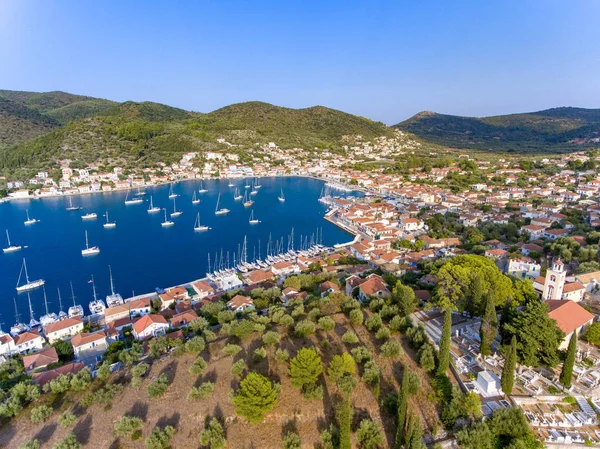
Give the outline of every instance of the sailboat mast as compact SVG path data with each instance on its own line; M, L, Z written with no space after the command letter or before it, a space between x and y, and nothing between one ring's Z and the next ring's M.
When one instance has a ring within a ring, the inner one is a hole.
M8 243L8 247L11 247L11 244L8 230L7 228L6 233Z
M13 297L13 299L15 310L15 314L16 322L18 323L20 320L20 314L18 312L16 300L17 299Z
M70 281L70 286L72 295L73 305L76 306L74 292L72 281Z
M210 253L207 254L208 258L208 273L212 272L211 271L211 266Z
M26 279L27 284L29 284L29 281L27 269L26 262L25 258L24 257L23 262L24 268Z
M45 286L43 286L43 290L44 302L46 314L49 315L49 313L47 301L47 297L45 289Z
M96 301L97 300L96 293L94 277L92 274L92 281L93 293L94 301Z
M114 289L112 273L111 267L109 264L109 270L110 282L111 294L113 295L115 294Z
M63 311L62 301L61 297L60 288L57 288L58 294L59 307L61 312Z
M31 300L29 292L28 293L28 299L30 315L30 320L33 321L34 321L33 309L32 308Z

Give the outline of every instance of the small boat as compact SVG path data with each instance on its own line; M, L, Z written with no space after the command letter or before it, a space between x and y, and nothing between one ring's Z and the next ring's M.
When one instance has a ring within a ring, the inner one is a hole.
M200 217L198 212L197 216L196 221L194 225L194 231L198 232L202 231L206 231L210 229L208 226L200 224Z
M10 331L10 335L14 337L20 334L29 330L29 326L25 324L20 322L20 315L19 315L15 298L13 298L15 310L15 317L17 322L11 327Z
M243 200L243 206L246 207L251 207L254 203L252 199L247 197L247 192L245 192Z
M125 202L124 200L125 205L131 205L143 203L144 199L138 196L137 196L131 199L129 199L129 189L127 192Z
M196 192L194 189L192 200L192 204L199 204L200 202L200 198L199 200L196 196Z
M28 297L29 308L30 316L29 329L34 329L40 326L42 325L39 321L35 319L31 302L31 298L29 293L27 293Z
M228 187L234 187L234 185L231 180L229 180Z
M89 256L96 255L100 253L100 250L98 246L94 246L90 247L88 241L88 234L86 229L85 233L86 239L86 248L81 251L82 256Z
M173 198L174 206L174 212L170 214L170 217L173 218L180 216L183 212L181 211L177 211L176 207L175 198Z
M34 218L30 218L28 212L28 210L26 210L26 212L27 220L25 221L24 222L25 225L29 225L34 224L40 221Z
M58 316L59 321L60 320L62 320L68 317L67 312L66 314L63 310L62 300L60 290L60 288L57 288L58 294L59 308L60 308Z
M219 193L215 211L215 215L225 215L229 213L230 211L229 209L223 208L219 208L220 198L220 193Z
M255 178L255 182L254 187L256 189L260 189L262 187L260 183L259 184L259 179L257 178Z
M173 183L171 183L170 186L169 195L169 199L172 199L177 197L178 195L174 193L173 188Z
M110 283L111 293L111 294L106 297L106 303L108 307L112 307L123 304L124 302L122 297L119 293L115 293L114 288L112 273L111 267L109 266Z
M174 225L174 222L167 220L167 214L166 209L165 207L164 212L165 218L163 222L161 224L162 227L168 227Z
M92 282L94 300L89 303L88 307L90 311L91 314L96 315L104 314L104 310L106 309L106 305L104 303L101 299L97 299L95 287L95 284L93 275L92 274L91 284Z
M279 197L278 198L279 201L281 202L285 202L285 197L283 191L283 189L281 189L281 192Z
M18 251L22 249L22 246L20 245L12 245L10 239L8 230L6 230L6 234L8 245L6 248L3 248L3 252L5 253L9 253Z
M66 208L67 211L76 211L82 209L81 206L73 206L72 199L72 197L69 197L69 207Z
M103 227L108 229L111 228L115 228L116 226L116 222L110 222L109 219L108 211L106 211L105 218L106 216L106 221L103 225Z
M146 192L141 190L139 186L139 184L137 190L137 195L138 197L145 196L146 194Z
M83 318L84 312L83 307L80 305L76 304L72 282L71 283L71 290L72 294L73 306L68 309L68 315L70 318L79 316Z
M234 195L234 200L236 200L237 201L242 199L244 197L240 194L239 190L240 189L236 187L236 189Z
M252 188L250 192L250 195L256 195L258 192L255 187L253 183Z
M93 220L97 219L97 214L95 213L90 213L82 215L82 220Z
M45 284L45 280L41 279L30 281L28 275L26 263L25 259L23 259L23 262L16 288L17 292L23 292L33 290L42 286ZM21 277L24 270L26 283L22 285L19 285Z
M46 326L47 325L55 322L58 321L58 316L54 313L50 313L48 309L47 296L46 297L45 287L43 287L44 302L46 314L40 317L40 322L42 326Z
M206 193L208 192L208 188L207 190L203 185L203 183L201 179L200 185L200 189L197 191L200 193Z
M260 223L260 220L254 218L253 210L252 209L249 221L250 224L256 224Z
M249 189L251 187L250 184L249 185L246 179L245 182L245 189Z
M160 211L160 208L153 205L153 199L151 195L150 200L150 206L148 210L148 213L156 213Z

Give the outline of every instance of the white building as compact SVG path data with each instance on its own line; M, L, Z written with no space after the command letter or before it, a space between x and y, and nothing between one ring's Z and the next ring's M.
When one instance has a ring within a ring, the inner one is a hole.
M482 396L487 397L498 396L503 394L501 390L501 382L497 375L490 371L482 371L478 373L476 382L476 386Z

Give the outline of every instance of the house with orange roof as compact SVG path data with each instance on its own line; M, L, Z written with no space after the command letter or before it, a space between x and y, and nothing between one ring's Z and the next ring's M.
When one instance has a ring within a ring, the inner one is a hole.
M41 386L41 387L62 375L71 374L75 374L82 370L86 366L82 363L78 362L61 366L54 369L35 373L32 374L32 380Z
M588 326L592 324L595 318L593 314L589 312L578 304L572 301L558 300L546 300L549 310L549 317L553 319L557 322L557 326L564 332L566 336L559 348L563 350L567 348L572 334L576 331L580 335Z
M105 330L92 333L87 333L83 332L75 336L70 340L74 351L74 355L77 360L92 360L94 363L99 360L107 349L109 344Z
M198 316L195 312L191 310L186 311L182 312L175 315L170 319L169 323L172 329L179 329L187 327L190 325L191 321L195 320Z
M254 303L252 298L240 295L236 295L230 300L226 304L228 309L236 313L254 309L255 307Z
M283 261L276 263L271 266L271 270L276 276L280 277L284 277L299 271L294 265L286 261Z
M51 364L59 362L59 358L56 349L53 347L47 347L41 351L31 354L23 356L23 364L25 369L28 373L34 370L44 368Z
M374 274L372 274L363 282L358 286L359 292L359 297L360 301L365 301L372 297L388 298L391 294L387 287L385 282L381 276Z
M19 352L15 344L13 337L9 334L0 334L0 361L2 357L8 357Z
M272 280L274 278L274 274L270 271L260 270L252 270L245 278L245 282L247 286L256 285L268 281Z
M162 315L152 314L147 314L135 321L132 327L132 333L137 340L142 340L150 337L161 336L165 334L169 328L169 325L166 320Z
M107 308L104 311L105 322L106 324L126 318L129 319L130 315L130 303L123 304Z
M14 344L19 353L23 354L28 352L41 350L44 347L45 339L40 335L38 330L24 332L14 337Z
M179 301L184 301L190 299L189 293L185 287L179 286L170 289L163 294L159 295L162 302L161 310L164 310Z
M81 317L77 316L78 317L71 317L57 322L51 323L44 327L44 333L49 343L52 344L57 341L62 340L69 339L83 330L83 321Z
M193 282L192 286L197 293L198 298L201 299L214 294L215 292L214 288L207 282L205 281L199 281L194 283Z
M151 301L150 297L143 298L126 303L129 307L131 317L137 317L146 315L151 312Z
M319 285L318 290L320 294L321 298L322 297L326 296L331 293L339 292L341 291L339 286L333 282L331 281L325 281Z

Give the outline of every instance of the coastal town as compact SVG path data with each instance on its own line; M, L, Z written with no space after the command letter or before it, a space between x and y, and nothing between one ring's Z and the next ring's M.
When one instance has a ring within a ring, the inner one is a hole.
M240 164L235 153L186 154L178 164L127 175L116 167L110 174L91 167L79 170L64 168L58 181L41 172L34 179L7 182L9 200L132 189L184 180L219 178L231 179L276 176L310 176L326 181L320 201L329 207L324 219L353 235L355 239L328 249L315 240L300 250L292 248L259 261L245 261L237 266L216 268L204 277L177 286L125 299L113 292L107 306L88 317L76 310L43 324L18 326L0 336L0 355L6 363L16 354L33 383L45 389L62 376L74 376L86 369L95 378L102 366L117 372L125 366L113 356L115 349L142 343L138 363L155 353L153 340L183 342L197 335L219 335L237 321L272 316L275 310L294 310L300 305L342 297L355 300L368 319L379 317L390 324L378 328L393 329L392 340L415 329L422 333L420 338L439 352L444 351L443 328L451 329L449 377L464 394L478 397L480 414L489 417L498 409L519 406L536 437L550 447L600 444L600 332L600 264L598 260L600 217L600 177L595 166L600 157L593 150L526 163L519 159L482 160L462 154L453 162L389 173L389 158L413 152L419 143L403 141L399 131L398 138L363 142L359 135L351 139L346 157L324 151L306 163L312 152L281 150L272 142L253 154L253 165ZM533 302L543 304L542 316L555 326L557 338L551 363L527 356L525 346L535 338L509 326ZM519 339L519 364L510 387L505 387L507 350L511 335ZM482 336L487 322L484 297L494 298L492 339L483 350ZM399 315L387 309L397 307L399 285L408 287L415 303ZM563 380L565 362L556 354L569 352L575 341L571 379ZM428 429L426 435L429 443L452 444L447 433ZM210 320L209 309L232 312L228 320ZM61 357L56 346L67 341L70 357ZM404 327L392 326L394 315L409 320ZM460 278L457 269L462 266L472 271L467 280ZM474 306L474 278L482 291ZM306 275L312 280L304 286L297 280ZM199 318L211 326L196 329ZM338 194L358 189L360 196ZM360 168L367 160L378 164ZM422 354L415 359L424 368ZM443 310L451 311L449 324Z

